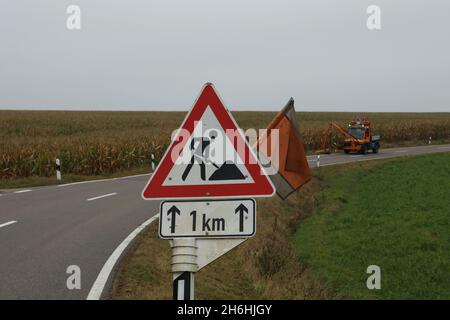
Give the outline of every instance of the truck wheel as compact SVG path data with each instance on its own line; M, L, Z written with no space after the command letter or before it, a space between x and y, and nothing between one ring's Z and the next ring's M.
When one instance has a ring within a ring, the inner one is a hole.
M361 153L363 154L367 154L367 147L366 146L362 146L361 149Z
M374 154L377 154L379 149L379 147L374 147L376 148L372 148L374 149L372 150Z
M350 150L346 150L345 148L344 152L347 154L351 153L350 152Z

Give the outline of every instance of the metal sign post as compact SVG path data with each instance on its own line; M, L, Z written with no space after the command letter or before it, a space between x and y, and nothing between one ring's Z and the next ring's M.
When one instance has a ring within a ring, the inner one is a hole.
M173 300L194 300L194 285L195 273L198 269L197 260L197 253L196 238L177 238L172 241L172 262L173 284Z

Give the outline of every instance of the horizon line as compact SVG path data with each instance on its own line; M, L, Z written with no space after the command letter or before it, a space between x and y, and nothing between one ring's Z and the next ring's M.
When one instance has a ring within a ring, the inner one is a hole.
M80 109L68 107L57 107L51 108L39 107L35 107L35 109L25 107L11 108L4 108L0 107L0 111L54 111L87 112L189 112L190 108L185 110L178 109L172 110L157 110L150 110L138 108L128 110L124 109ZM450 113L450 111L383 111L371 111L361 110L357 111L349 110L321 110L301 109L297 109L294 111L298 112L331 113L331 112L348 113ZM281 111L276 109L264 110L245 109L233 110L228 109L232 112L278 112Z
M145 109L138 107L130 107L130 109L104 109L101 107L95 107L92 109L88 109L76 107L73 108L69 107L36 107L32 108L28 107L21 107L7 108L0 107L0 111L58 111L81 112L188 112L192 108L190 107L184 110L181 109L167 110L167 108L163 110L151 110ZM319 113L324 112L331 112L354 113L450 113L450 111L398 111L394 110L386 111L380 111L360 110L356 111L352 110L313 110L309 108L305 109L298 108L294 111L299 112L315 112ZM250 109L246 109L232 110L228 108L231 112L278 112L282 109L258 110L258 107Z

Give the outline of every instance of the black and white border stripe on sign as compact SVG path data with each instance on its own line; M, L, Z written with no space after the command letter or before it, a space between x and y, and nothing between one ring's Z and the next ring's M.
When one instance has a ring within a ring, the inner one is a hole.
M179 273L175 275L173 282L173 300L194 300L194 272L182 272L184 273Z

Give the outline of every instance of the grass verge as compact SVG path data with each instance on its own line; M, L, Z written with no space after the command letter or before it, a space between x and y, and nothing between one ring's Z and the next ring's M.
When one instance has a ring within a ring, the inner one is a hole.
M321 194L318 208L314 215L302 222L295 236L295 242L301 261L313 269L316 276L327 288L332 288L338 298L386 299L450 299L450 153L391 160L386 163L371 164L367 163L362 166L333 167L321 168L320 176L326 177L327 187ZM366 286L367 277L366 270L369 265L378 265L381 269L381 290L368 290Z
M196 275L196 299L321 299L356 298L449 298L449 227L450 153L411 158L380 160L324 167L314 171L314 180L283 202L278 197L258 200L258 228L256 236L209 265ZM113 286L112 299L171 299L170 248L168 242L158 238L157 223L153 223L139 238L121 263ZM371 291L366 288L366 268L371 264L380 265L382 272L382 291Z

